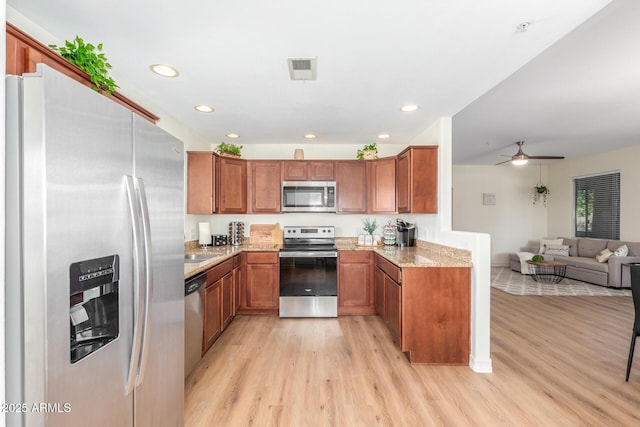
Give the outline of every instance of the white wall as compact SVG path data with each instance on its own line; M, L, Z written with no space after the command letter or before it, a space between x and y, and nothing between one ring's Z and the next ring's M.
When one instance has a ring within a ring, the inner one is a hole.
M5 384L5 314L4 308L5 304L5 245L0 246L0 384ZM5 176L3 172L0 176L0 220L2 225L0 228L0 236L5 243ZM2 80L4 83L5 78L6 62L6 32L4 29L0 38L0 65ZM3 101L0 106L0 132L5 136L5 84L0 85L0 97ZM4 171L5 159L5 152L6 142L4 137L0 149L0 162ZM5 13L6 1L2 0L0 7L0 19L5 23ZM0 387L0 402L6 402L5 395L5 387ZM0 427L5 425L5 415L0 415Z
M546 208L540 203L533 206L531 196L533 188L540 179L540 166L531 162L525 166L519 167L508 165L493 166L479 165L453 165L453 229L486 233L491 236L491 265L508 265L508 254L538 242L542 238L547 237L547 213L553 207L562 202L562 198L552 184L548 184L551 190ZM496 198L496 206L483 206L483 193L494 193ZM546 183L547 166L542 166L542 182Z
M548 236L573 236L573 177L616 171L620 171L621 181L620 240L640 241L640 144L626 148L595 155L555 163L549 167L549 186L551 190L554 202L549 206L548 217Z

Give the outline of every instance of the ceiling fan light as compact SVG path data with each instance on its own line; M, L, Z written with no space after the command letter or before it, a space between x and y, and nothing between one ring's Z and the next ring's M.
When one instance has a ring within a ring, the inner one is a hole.
M514 156L512 160L512 164L516 166L519 166L524 165L528 163L528 158L527 158L523 156Z

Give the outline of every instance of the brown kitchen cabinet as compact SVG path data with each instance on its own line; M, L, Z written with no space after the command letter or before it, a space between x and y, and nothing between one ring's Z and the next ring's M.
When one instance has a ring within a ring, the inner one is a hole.
M385 317L385 273L379 268L375 266L374 273L374 301L375 313L380 316L384 321Z
M233 272L231 271L224 276L220 279L221 283L221 289L222 295L221 299L222 327L223 332L233 319L234 313L234 293Z
M267 251L269 252L244 252L241 254L242 258L242 277L244 290L241 311L256 312L277 312L279 305L279 263L278 252Z
M207 272L207 277L205 293L204 309L203 354L209 349L231 321L233 317L233 275L234 259L228 259L210 268Z
M334 161L294 161L283 161L282 178L283 181L335 181Z
M210 214L218 212L217 199L217 183L216 172L218 168L217 163L217 156L212 152L187 152L187 214Z
M395 342L405 354L411 363L467 365L469 361L470 343L470 268L462 267L398 267L381 256L376 254L375 259L376 268L374 278L376 312L383 318Z
M281 213L281 161L275 161L265 160L263 161L248 161L249 187L249 213Z
M241 304L241 300L242 294L241 295L242 275L242 271L240 261L240 255L236 255L233 259L234 264L233 271L233 296L234 302L233 315L235 316L239 312Z
M221 214L236 214L247 213L247 179L246 160L224 157L219 157L219 207L218 212Z
M336 185L337 213L367 213L367 170L365 161L357 160L352 161L336 161Z
M402 323L401 297L402 291L402 286L390 278L389 276L385 275L384 280L385 291L384 304L385 322L392 336L393 341L402 348L402 337L401 333Z
M42 63L88 87L93 87L89 74L67 60L47 46L41 43L11 24L6 22L6 57L5 70L7 75L19 75L36 72L36 64ZM117 92L106 96L111 100L120 104L153 123L158 121L159 117Z
M219 280L212 283L207 282L205 291L204 312L204 334L202 354L204 354L213 344L220 335L222 331L222 323L221 306L222 292L221 281Z
M375 314L373 283L373 252L369 251L339 251L338 256L338 315L353 314Z
M397 213L396 200L396 157L367 161L368 175L368 212L378 214L390 214Z
M410 146L398 155L397 174L397 208L399 213L437 213L438 193L438 146Z

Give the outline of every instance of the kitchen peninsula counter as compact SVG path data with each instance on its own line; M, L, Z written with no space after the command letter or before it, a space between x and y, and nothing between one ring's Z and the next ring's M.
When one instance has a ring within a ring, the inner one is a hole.
M415 241L417 246L400 248L396 246L357 246L357 238L335 238L338 251L372 251L388 260L400 268L419 267L472 267L471 255L468 251L419 240ZM279 252L281 245L244 245L234 246L230 245L209 247L206 251L201 249L195 241L185 243L185 255L198 254L209 254L213 257L199 263L184 263L184 275L185 279L205 271L243 251Z
M397 266L402 268L415 267L472 267L471 254L469 251L437 244L420 240L416 240L416 246L409 247L385 246L361 246L357 245L357 239L353 238L336 238L336 245L339 251L344 250L365 250L372 251L390 261Z

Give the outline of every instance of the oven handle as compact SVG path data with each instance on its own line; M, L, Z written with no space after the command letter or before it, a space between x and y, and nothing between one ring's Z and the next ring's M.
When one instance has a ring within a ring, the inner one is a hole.
M280 252L279 255L280 258L292 258L296 257L301 258L337 258L337 251L293 251L291 252Z

